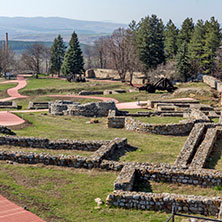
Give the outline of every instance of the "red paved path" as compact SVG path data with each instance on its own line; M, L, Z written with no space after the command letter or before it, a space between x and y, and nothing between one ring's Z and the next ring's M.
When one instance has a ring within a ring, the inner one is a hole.
M24 208L20 207L13 203L8 200L2 196L0 194L0 221L3 222L46 222L35 215L28 211L23 209Z

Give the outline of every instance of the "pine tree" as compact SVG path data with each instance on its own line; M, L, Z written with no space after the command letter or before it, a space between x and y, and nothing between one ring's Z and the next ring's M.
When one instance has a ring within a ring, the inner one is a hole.
M187 81L190 76L190 66L188 54L188 47L186 42L185 40L178 50L178 53L176 57L176 64L177 70L181 79L184 81Z
M201 72L202 68L202 58L204 53L205 35L205 26L203 20L198 20L197 24L195 26L194 31L191 37L191 40L188 46L188 50L190 59L191 61L193 73L196 74L197 72Z
M172 59L176 56L177 52L177 42L178 30L172 21L173 20L169 20L169 21L166 26L165 29L164 33L165 39L164 43L165 47L165 55L168 59Z
M216 55L216 52L219 46L220 46L221 36L220 24L218 22L213 16L210 20L211 21L206 21L205 26L206 28L204 48L204 53L202 57L202 62L203 72L207 74L211 73L213 71L214 67L213 68Z
M50 70L51 73L57 73L58 75L60 74L61 66L62 66L65 54L66 47L62 37L59 34L58 37L54 39L53 45L51 47L51 56L50 61L51 65Z
M152 15L151 17L146 17L140 21L138 29L136 39L137 37L137 45L139 53L139 57L140 61L144 64L145 70L146 71L148 71L156 68L157 66L165 61L164 48L164 36L163 32L164 30L163 23L161 19L158 19L156 15Z
M183 23L182 26L182 27L179 32L178 39L178 49L181 46L184 41L187 43L189 43L190 42L192 33L194 29L194 24L192 18L186 18Z
M73 77L77 74L81 74L85 72L84 67L84 62L81 49L80 46L77 35L74 31L71 38L71 39L69 43L69 47L65 55L63 64L61 69L64 75L72 75Z

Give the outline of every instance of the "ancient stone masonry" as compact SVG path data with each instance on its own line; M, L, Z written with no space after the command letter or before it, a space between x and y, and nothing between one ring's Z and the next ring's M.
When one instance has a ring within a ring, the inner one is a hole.
M18 107L17 103L14 101L0 101L0 108L13 109L17 109Z
M213 76L205 75L203 77L203 82L210 86L211 88L215 89L219 92L221 92L222 90L222 82L214 77Z
M116 207L120 207L128 209L139 209L143 210L162 211L170 213L172 210L172 205L176 205L178 212L188 213L193 214L201 214L207 216L218 216L219 211L221 202L221 197L216 197L208 198L201 196L185 195L181 195L165 193L157 193L159 194L151 193L136 192L122 191L115 191L109 195L106 200L106 205L111 205Z
M122 170L114 184L114 192L109 195L106 200L107 205L126 208L128 209L133 208L137 209L161 211L170 212L173 204L175 204L179 212L208 215L217 216L219 212L222 200L220 197L216 197L210 198L201 196L185 195L181 195L165 193L161 193L155 194L155 193L133 192L135 179L139 177L140 180L153 180L158 182L161 181L175 183L176 180L178 184L179 183L188 183L197 185L201 180L205 182L210 181L213 176L211 170L207 170L210 172L198 171L194 172L190 171L185 174L183 170L179 170L176 168L169 165L135 164L126 164ZM221 185L222 173L217 172L213 172L218 176L217 180Z
M49 104L49 113L53 114L54 115L67 115L76 116L95 117L93 116L100 117L106 117L108 116L109 110L114 110L121 113L122 112L117 110L117 109L114 101L98 102L82 104L73 102L71 101L56 101Z
M91 156L87 157L76 156L70 155L52 155L45 153L40 154L32 152L6 151L4 150L0 151L0 160L8 160L20 163L29 164L34 164L41 163L47 165L55 165L68 167L81 168L85 168L89 169L94 168L101 168L109 170L122 170L123 165L119 163L111 161L107 161L102 164L102 161L107 159L114 152L118 149L128 146L126 139L117 138L111 141L103 142L100 141L96 142L95 141L89 142L73 142L78 148L76 149L80 150L95 151ZM27 147L44 148L48 147L49 142L47 139L23 138L8 137L2 138L1 136L0 141L1 145L5 144L10 145ZM54 142L55 148L52 147L53 142L51 140L50 148L57 149L67 149L67 147L63 147L61 142L55 143ZM70 143L67 143L64 141L63 145L66 145ZM69 144L68 149L70 149Z
M171 124L149 124L134 120L133 118L129 117L128 116L125 120L125 129L128 130L142 132L158 134L165 135L188 135L192 129L194 125L197 121L189 120L186 121L186 122Z
M49 103L47 102L34 102L30 101L28 107L28 109L48 109L49 107Z
M12 130L4 126L0 126L0 133L10 135L16 135Z
M94 151L98 150L101 146L108 143L108 141L86 141L68 140L62 139L64 140L51 140L42 138L26 137L22 137L0 136L0 145L20 146L21 147L39 148L44 149L52 149L57 150L61 149L66 150L77 150L90 151Z
M213 148L217 139L221 133L222 131L222 125L220 124L204 123L206 124L196 124L194 128L193 128L178 157L176 161L175 160L175 165L184 167L190 167L191 169L196 168L201 168L199 169L206 167L206 163L210 154L213 152Z

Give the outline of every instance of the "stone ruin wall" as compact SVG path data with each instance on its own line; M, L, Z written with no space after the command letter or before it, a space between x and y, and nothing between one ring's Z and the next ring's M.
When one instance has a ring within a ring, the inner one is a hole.
M16 151L10 151L0 150L0 160L6 160L26 164L36 164L41 163L47 165L54 165L67 167L82 168L92 169L93 168L100 168L110 170L121 170L123 166L121 163L114 163L108 160L103 163L103 160L106 160L111 155L119 149L127 146L127 139L116 138L116 139L109 141L79 141L65 140L51 141L47 139L32 138L18 137L0 137L0 145L5 145L27 147L31 148L60 149L66 149L87 151L91 151L93 153L88 157L77 156L71 155L52 155L45 153L24 152Z
M63 101L59 100L54 102L49 103L49 113L55 115L67 115L76 116L95 117L107 117L109 112L109 110L113 110L117 111L117 109L114 101L98 102L89 103L83 104L77 103L70 101Z
M220 93L221 93L222 89L222 82L216 78L212 76L206 75L204 75L203 78L203 82L210 86L212 88L216 90Z
M114 192L107 196L106 203L113 206L120 207L128 209L137 209L170 212L172 211L172 205L177 206L176 207L179 212L195 214L201 214L207 216L218 216L220 209L222 200L221 197L208 197L189 195L182 195L166 193L151 193L137 192L133 191L134 182L136 177L141 177L140 179L150 180L167 182L177 181L177 183L189 183L184 181L192 180L194 185L197 185L200 180L198 176L202 175L202 180L207 181L209 179L213 181L210 174L212 174L209 169L209 174L203 170L198 172L189 172L194 176L192 177L188 172L185 176L183 170L178 171L178 169L170 168L170 166L142 164L134 165L130 165L126 165L122 170L114 184ZM222 173L218 172L218 181L220 180L221 185ZM178 172L176 174L172 172L174 170ZM171 177L171 181L169 181L169 177Z
M107 79L118 80L120 80L120 78L116 70L108 69L94 69L92 70L87 70L86 73L86 77L89 78ZM143 74L139 72L134 72L133 79L133 84L144 84L144 74ZM128 81L130 80L130 76L128 72L126 75L126 81Z

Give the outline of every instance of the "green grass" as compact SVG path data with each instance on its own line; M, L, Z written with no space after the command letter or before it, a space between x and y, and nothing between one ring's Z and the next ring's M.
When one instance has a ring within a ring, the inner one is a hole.
M71 93L75 94L78 93L83 90L92 91L102 91L106 89L112 89L127 88L128 86L124 84L119 82L115 83L99 82L93 82L79 83L71 82L71 83L65 80L55 79L30 79L26 82L28 82L27 86L19 91L21 94L30 96L31 95L36 95L57 94L64 94Z
M137 117L133 119L140 121L141 122L142 122L150 124L165 124L176 123L180 123L178 122L185 119L181 117L162 117L154 116L152 117Z
M0 84L0 97L3 98L8 97L7 93L7 89L15 87L17 84L18 83L8 83L4 84Z
M62 138L66 139L87 140L110 140L119 137L127 138L129 144L139 148L133 152L129 152L124 156L121 157L120 161L131 161L148 162L161 163L159 162L173 163L180 151L187 137L178 137L141 133L131 131L127 131L123 129L110 129L106 127L107 118L98 118L100 123L96 124L90 124L86 123L91 119L84 117L77 117L63 116L43 115L40 113L20 113L19 115L27 120L33 124L26 128L19 130L15 130L18 136L23 136L46 137L52 139L57 139Z
M132 210L127 210L115 208L110 208L103 205L101 209L99 210L94 209L96 205L94 199L98 197L105 201L108 194L112 192L113 188L113 184L118 174L114 172L99 171L97 170L84 170L56 167L48 167L40 165L31 166L27 165L9 165L4 162L0 162L0 194L2 194L6 197L22 206L27 206L30 211L36 214L48 222L81 222L85 221L96 222L100 221L109 222L141 221L160 222L165 221L169 216L168 214L150 211ZM181 221L180 219L175 221Z

